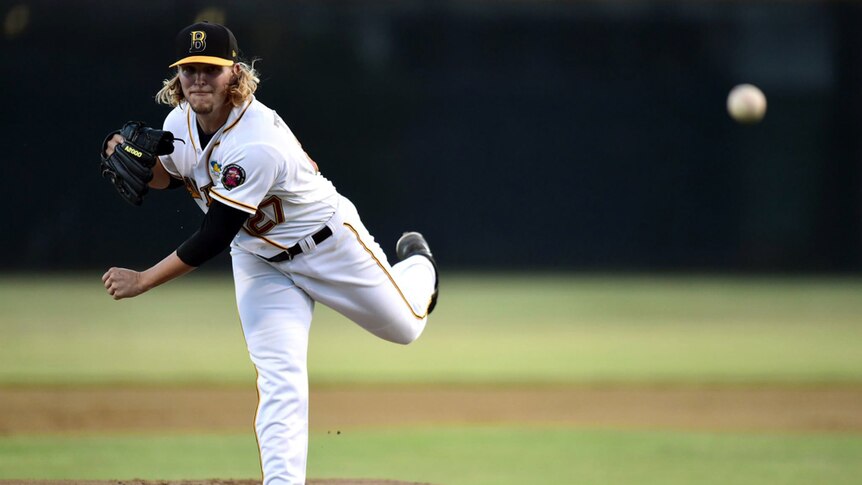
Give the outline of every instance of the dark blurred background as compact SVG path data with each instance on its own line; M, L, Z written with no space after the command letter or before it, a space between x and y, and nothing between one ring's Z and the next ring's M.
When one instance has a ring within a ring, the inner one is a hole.
M154 1L146 2L28 1L0 3L2 26L2 157L7 212L0 270L95 269L118 264L142 269L172 251L199 226L202 215L183 189L152 193L140 209L125 204L98 172L98 147L105 134L133 118L160 125L168 109L153 102L153 96L170 72L176 32L198 19L226 23L236 35L244 57L259 57L263 80L257 97L280 113L328 178L358 206L367 226L389 253L403 229L423 230L443 266L452 269L681 270L708 271L862 272L862 143L862 3L810 1L529 1L501 0L295 1ZM739 82L761 86L770 102L765 120L751 127L734 123L724 110L727 92ZM222 254L209 268L227 268L229 256Z

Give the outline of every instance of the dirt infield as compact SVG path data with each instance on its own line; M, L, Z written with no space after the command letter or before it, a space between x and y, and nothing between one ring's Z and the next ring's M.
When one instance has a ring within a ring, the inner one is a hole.
M324 432L360 427L441 424L541 424L598 427L717 430L765 430L862 432L862 387L762 388L631 387L491 388L432 388L409 387L383 388L368 387L348 389L313 389L311 396L311 432ZM118 388L64 389L10 388L0 389L0 435L43 433L61 433L131 431L250 431L257 400L255 389L241 388Z
M599 427L716 430L780 430L810 432L862 432L862 387L785 388L683 387L578 387L509 389L497 388L428 388L412 387L315 389L311 393L311 432L334 431L358 427L442 424L527 424ZM0 435L96 432L101 433L137 431L250 431L257 400L255 388L119 388L72 389L0 388ZM20 481L0 480L1 485L260 485L256 480L159 481L54 481L38 480ZM408 485L412 483L381 479L309 479L309 485Z

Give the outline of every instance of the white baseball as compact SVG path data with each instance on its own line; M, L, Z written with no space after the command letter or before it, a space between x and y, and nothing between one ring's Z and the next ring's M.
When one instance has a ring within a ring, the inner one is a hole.
M730 92L727 99L727 110L731 117L738 122L747 124L759 122L765 115L767 106L767 102L764 94L759 88L751 84L741 84L734 87Z

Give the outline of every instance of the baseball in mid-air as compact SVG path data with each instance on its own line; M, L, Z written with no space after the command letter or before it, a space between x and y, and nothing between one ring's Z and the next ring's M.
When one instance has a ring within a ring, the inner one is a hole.
M728 112L733 119L740 123L747 124L756 123L763 119L766 112L767 104L766 98L762 91L757 87L751 84L741 84L734 87L730 92L727 99L727 108Z

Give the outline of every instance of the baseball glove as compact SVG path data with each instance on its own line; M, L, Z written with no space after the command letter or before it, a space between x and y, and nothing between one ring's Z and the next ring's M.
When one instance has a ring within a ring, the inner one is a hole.
M171 132L152 128L139 121L130 121L119 130L109 133L103 142L101 153L101 173L103 177L108 178L122 197L131 204L137 206L141 205L144 197L148 190L148 183L152 180L153 174L152 168L158 155L166 155L173 152L173 142L175 138ZM111 156L106 156L107 143L116 134L120 134L124 139L123 143L116 146Z

